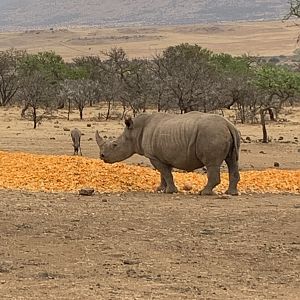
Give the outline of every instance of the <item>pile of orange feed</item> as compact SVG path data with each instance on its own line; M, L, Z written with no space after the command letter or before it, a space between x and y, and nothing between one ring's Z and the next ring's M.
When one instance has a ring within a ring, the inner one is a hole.
M1 168L0 177L0 189L15 189L33 191L60 192L72 192L84 187L91 187L100 192L117 192L142 191L153 192L159 183L160 178L159 173L151 168L124 164L125 163L107 164L97 159L92 159L83 157L42 155L14 152L4 152L0 151L0 164ZM241 172L241 180L239 184L239 191L242 193L291 193L300 194L300 170L291 170L269 169L264 171L249 171ZM195 172L188 173L180 172L174 172L175 182L180 191L184 191L188 185L191 193L196 193L202 189L207 180L206 175ZM222 181L216 190L219 192L224 192L228 184L228 173L222 174Z

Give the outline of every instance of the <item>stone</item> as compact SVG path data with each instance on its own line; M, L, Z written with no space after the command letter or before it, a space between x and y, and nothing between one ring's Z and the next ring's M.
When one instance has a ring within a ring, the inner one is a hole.
M94 193L94 189L92 188L86 187L88 188L83 188L79 190L79 195L90 196L92 196Z
M65 131L70 131L70 129L65 127L62 129Z
M128 265L132 265L139 264L142 262L140 260L136 259L125 259L124 261L123 259L123 264Z
M185 184L184 182L183 190L188 191L192 190L192 184L190 182L186 182Z

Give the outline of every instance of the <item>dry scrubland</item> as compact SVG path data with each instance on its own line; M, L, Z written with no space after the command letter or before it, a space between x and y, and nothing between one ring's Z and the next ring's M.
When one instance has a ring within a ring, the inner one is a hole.
M32 122L20 119L20 108L0 108L0 229L0 299L288 299L298 299L300 295L299 278L299 255L300 251L299 220L300 198L299 194L300 168L300 110L284 111L280 118L289 120L266 125L273 143L263 144L256 141L261 137L260 125L238 125L244 138L249 137L251 142L241 144L242 195L228 198L220 196L204 197L196 195L205 179L202 172L188 174L180 172L175 176L182 192L175 195L151 193L158 180L158 174L148 167L148 160L136 155L121 164L105 165L98 160L98 148L94 139L95 129L110 138L122 132L123 122L116 120L107 122L98 120L100 108L87 108L84 112L84 120L80 122L77 111L72 113L70 122L66 120L66 111L61 111L43 122L36 130L32 129ZM0 33L1 49L13 46L35 52L41 50L55 50L68 60L77 55L95 54L114 45L122 46L132 56L146 56L169 45L183 42L198 43L217 51L270 55L291 54L296 47L295 39L299 29L277 22L262 23L192 26L160 28L74 29L51 32ZM69 129L77 127L83 132L82 143L83 158L74 157ZM89 184L101 192L89 197L79 196L76 189ZM58 191L49 193L35 191L49 189ZM274 162L278 162L281 167L274 169ZM190 184L193 190L184 191ZM132 192L133 187L140 192Z
M291 55L298 46L296 42L300 28L292 22L270 21L268 22L255 22L221 23L197 25L175 26L130 27L112 28L75 28L52 30L35 30L24 32L0 32L0 50L4 50L12 47L19 49L25 49L32 53L53 50L58 54L68 61L77 56L90 55L99 55L103 51L108 50L116 46L121 47L125 50L129 57L149 57L171 45L176 45L182 43L198 44L213 51L230 53L234 55L240 55L244 54L269 56L276 55Z

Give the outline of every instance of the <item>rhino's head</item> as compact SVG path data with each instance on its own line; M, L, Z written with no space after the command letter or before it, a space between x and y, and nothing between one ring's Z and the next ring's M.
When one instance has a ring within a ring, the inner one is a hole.
M131 118L128 118L124 120L126 126L123 133L116 140L110 141L105 141L99 134L96 130L96 141L99 147L100 151L100 159L107 163L111 163L118 162L124 160L128 158L134 154L134 139L133 126L133 122Z

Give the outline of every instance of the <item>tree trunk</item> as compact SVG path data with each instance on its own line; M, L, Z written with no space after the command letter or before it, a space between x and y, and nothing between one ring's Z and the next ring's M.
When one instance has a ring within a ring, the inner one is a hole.
M157 111L160 112L161 110L161 106L160 99L157 103Z
M267 109L269 114L270 118L271 121L275 121L275 118L274 113L272 108L269 108Z
M32 128L36 129L37 125L37 116L36 107L33 107L33 117L34 127Z
M68 109L67 120L70 120L70 116L71 106L71 101L72 100L68 99Z
M58 104L57 109L63 109L65 105L64 101L63 100L59 100Z
M80 107L79 110L80 116L80 120L84 119L83 118L83 108Z
M268 137L266 128L265 119L265 113L267 109L261 109L260 112L261 123L262 127L263 137L262 142L264 143L268 143Z
M124 103L123 106L123 110L121 118L122 121L124 119L126 111L126 107Z
M111 104L111 102L112 101L108 100L108 105L107 109L106 120L108 120L110 116Z
M28 109L29 108L29 104L27 103L25 103L25 105L21 112L21 117L24 118L25 118L25 113Z
M246 118L245 105L243 104L240 106L242 107L241 112L242 110L242 124L245 124L246 122Z

